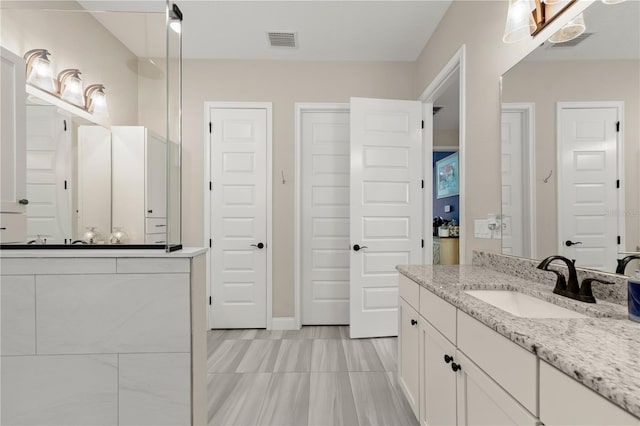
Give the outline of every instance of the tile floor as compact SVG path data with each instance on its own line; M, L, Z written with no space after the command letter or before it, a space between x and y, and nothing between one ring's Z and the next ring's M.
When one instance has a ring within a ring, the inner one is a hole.
M213 330L208 332L208 377L209 425L418 425L399 387L397 380L397 338L349 339L347 326L310 326L294 331L238 330Z

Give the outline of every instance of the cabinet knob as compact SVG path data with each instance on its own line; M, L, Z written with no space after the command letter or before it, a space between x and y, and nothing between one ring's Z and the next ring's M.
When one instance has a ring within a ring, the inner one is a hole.
M444 356L444 360L447 364L453 361L453 357L450 356L446 354Z
M18 202L19 204L24 205L28 205L29 203L28 199L20 199Z
M451 366L451 367L454 372L458 372L457 371L462 369L460 364L458 364L454 362L453 362Z
M411 325L414 326L418 323L417 322L415 319L411 319Z

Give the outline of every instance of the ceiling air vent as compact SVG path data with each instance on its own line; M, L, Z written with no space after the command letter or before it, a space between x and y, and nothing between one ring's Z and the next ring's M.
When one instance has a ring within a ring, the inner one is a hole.
M574 47L576 46L594 34L592 33L586 33L586 32L573 39L566 42L560 43L550 43L549 49L550 48L563 48Z
M433 106L433 115L434 115L438 112L444 107L440 106Z
M269 43L271 47L279 47L296 48L297 46L296 33L292 32L268 32Z

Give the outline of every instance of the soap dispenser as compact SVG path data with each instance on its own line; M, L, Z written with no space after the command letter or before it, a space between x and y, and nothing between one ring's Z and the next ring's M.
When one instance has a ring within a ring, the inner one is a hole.
M633 321L640 322L640 270L636 270L635 275L628 280L628 305L629 319Z

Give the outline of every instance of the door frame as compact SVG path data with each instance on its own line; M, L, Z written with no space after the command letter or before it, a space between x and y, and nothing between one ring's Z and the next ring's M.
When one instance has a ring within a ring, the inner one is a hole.
M294 316L293 320L295 329L301 329L302 285L302 259L301 255L302 237L301 221L302 209L302 196L301 192L302 188L301 182L302 176L301 164L302 160L302 114L309 112L350 112L350 103L312 103L296 102L294 105L295 112L294 159Z
M459 245L459 264L465 264L467 235L466 228L466 208L465 204L466 186L465 182L466 176L466 79L466 45L462 44L437 75L417 99L425 103L433 103L445 86L448 81L455 73L459 71L459 167L460 171L459 186L459 226L460 230ZM433 202L432 197L425 197L423 208L425 212L430 212L428 216L424 213L424 228L423 232L425 241L424 264L432 264L433 239L432 232L427 232L432 226ZM426 188L433 188L433 180L431 167L433 146L431 152L424 152L423 174ZM423 131L423 146L426 137ZM427 110L422 112L426 114Z
M273 262L272 225L272 196L273 190L272 163L273 159L272 144L273 129L272 114L273 107L272 102L230 102L204 101L203 135L204 147L204 165L203 196L204 228L203 241L205 248L208 240L212 239L210 218L212 213L210 208L211 196L210 184L211 180L211 153L210 144L211 134L209 130L210 116L210 110L215 108L226 109L266 109L266 172L267 176L266 191L267 209L266 216L266 227L267 231L266 242L267 247L266 284L266 330L272 330L272 303L273 295L272 278L273 274L272 267ZM209 300L212 296L211 291L211 272L210 250L207 250L206 263L206 296L207 328L211 329L211 320Z
M590 101L586 102L557 102L556 111L556 167L558 171L557 184L557 188L561 187L563 176L560 150L561 136L561 126L560 117L562 109L616 108L620 129L617 133L616 155L617 169L617 174L616 178L620 183L617 200L617 211L615 215L617 222L617 232L621 240L617 252L626 251L625 224L625 191L624 148L624 101ZM562 253L562 231L560 216L560 191L556 190L557 239L558 253Z
M526 204L524 210L526 215L524 223L524 231L525 235L529 232L529 237L525 239L525 245L529 246L529 258L537 259L537 233L536 190L537 192L536 167L535 110L535 103L501 103L501 111L521 113L526 120L522 123L526 126L523 130L523 136L525 137L524 152L528 156L527 173L525 173L526 182L523 183L523 187L528 188L525 200Z

